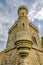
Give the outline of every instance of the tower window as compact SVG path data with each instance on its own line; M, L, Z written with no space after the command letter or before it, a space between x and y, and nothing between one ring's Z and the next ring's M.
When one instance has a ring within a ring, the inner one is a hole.
M23 24L23 29L24 27L24 22Z
M21 25L22 26L22 30L25 30L25 23L23 21Z
M34 43L38 43L36 41L36 38L33 36L32 35L32 39Z
M23 31L25 26L23 22L22 24L22 30L23 28Z
M24 13L22 13L22 16L24 16Z

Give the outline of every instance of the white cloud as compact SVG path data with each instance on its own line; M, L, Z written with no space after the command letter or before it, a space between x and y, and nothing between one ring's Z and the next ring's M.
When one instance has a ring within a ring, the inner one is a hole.
M3 27L1 23L0 24L0 35L2 35L3 31Z
M14 18L14 14L12 14L14 11L12 13L9 12L9 9L7 9L8 3L7 6L5 6L2 3L0 3L0 50L4 49L6 45L7 42L7 37L8 37L8 30L9 28L14 22L15 18ZM8 8L10 8L8 7ZM12 5L11 6L12 6ZM6 35L5 34L6 34Z
M34 17L40 20L43 20L43 8L41 8L41 10L37 12L36 16Z
M39 23L38 28L41 29L41 25Z
M8 33L7 34L7 29L3 26L4 27L0 27L1 28L0 33L1 31L0 36L0 50L1 50L5 49L7 41Z
M39 1L36 0L31 6L28 17L29 17L29 18L32 22L37 19L39 20L43 20L43 0L37 0Z
M43 9L42 7L40 11L32 10L30 11L29 16L30 20L33 21L36 19L41 20L43 20Z

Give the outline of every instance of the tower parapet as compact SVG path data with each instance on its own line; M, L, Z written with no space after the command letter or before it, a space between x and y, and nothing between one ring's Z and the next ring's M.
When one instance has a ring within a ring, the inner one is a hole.
M27 17L28 15L28 11L26 7L27 6L20 6L18 10L18 15L19 19L21 17Z

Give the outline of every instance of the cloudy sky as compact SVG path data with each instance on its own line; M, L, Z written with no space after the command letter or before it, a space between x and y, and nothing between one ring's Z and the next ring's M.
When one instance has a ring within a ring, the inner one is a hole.
M16 21L18 16L17 13L18 7L21 5L26 5L28 9L29 13L28 15L28 19L35 25L38 27L39 31L40 38L42 35L43 37L43 0L0 0L0 51L6 48L6 46L8 35L8 31L10 27L11 25L12 27L12 25L15 21L15 19Z

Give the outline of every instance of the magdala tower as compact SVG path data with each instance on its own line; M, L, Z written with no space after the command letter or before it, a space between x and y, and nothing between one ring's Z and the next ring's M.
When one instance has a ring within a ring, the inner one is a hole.
M39 32L36 26L31 23L28 19L28 11L27 7L23 5L24 6L20 6L18 10L18 20L16 21L15 22L9 30L8 35L9 33L8 38L6 49L5 54L3 58L2 64L0 65L43 65L43 51L41 49L41 44L40 39L38 33L39 35Z

